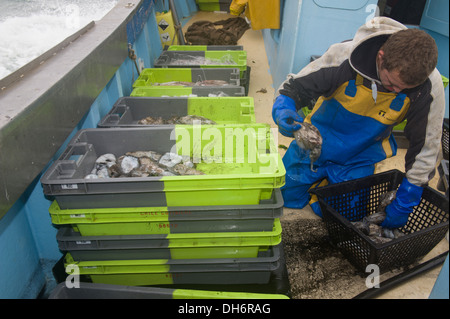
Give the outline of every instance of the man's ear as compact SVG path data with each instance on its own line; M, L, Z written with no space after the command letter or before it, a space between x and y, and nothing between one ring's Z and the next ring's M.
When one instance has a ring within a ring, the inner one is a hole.
M380 61L382 61L384 56L384 51L380 49L377 54L377 59Z

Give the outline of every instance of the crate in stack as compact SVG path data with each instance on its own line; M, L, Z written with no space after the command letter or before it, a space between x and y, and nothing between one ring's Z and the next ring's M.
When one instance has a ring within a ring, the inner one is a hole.
M147 68L142 70L138 78L133 85L132 97L184 97L188 96L209 97L221 96L238 97L245 96L245 88L241 85L240 76L240 72L238 68L213 68L209 69L193 68Z
M169 46L167 50L163 51L159 57L155 60L154 65L155 68L189 68L193 69L198 68L202 69L215 68L238 68L240 76L240 85L245 88L245 95L248 95L251 68L247 65L247 52L244 50L237 50L232 46L223 46L223 50L219 48L222 46L194 46L195 50L187 48L191 45L178 45L176 46Z
M196 0L196 2L198 6L200 11L205 11L212 12L217 11L230 12L230 6L232 2L232 0Z
M57 238L60 249L66 253L65 264L77 264L81 275L88 276L93 283L145 286L185 284L229 285L236 284L267 284L273 272L283 267L280 219L283 203L279 188L284 184L285 171L269 125L255 123L253 101L250 97L185 98L175 97L129 97L119 99L111 111L99 124L98 128L81 130L74 136L61 156L47 171L41 179L45 194L54 198L50 211L53 223L59 227ZM127 161L139 161L134 167L142 167L141 156L149 166L164 161L164 165L153 168L156 173L145 176L131 171L121 177L103 176L105 166L111 168L106 172L111 173L113 165L122 165L128 155ZM157 117L166 118L185 115L205 116L216 123L206 125L172 124L137 124L138 118ZM193 170L188 174L174 173L173 168L181 163ZM94 168L97 177L92 176Z

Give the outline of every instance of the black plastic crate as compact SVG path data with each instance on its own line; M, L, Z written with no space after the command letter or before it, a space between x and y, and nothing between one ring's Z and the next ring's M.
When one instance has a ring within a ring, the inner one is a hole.
M357 221L368 215L375 213L380 201L380 196L389 191L396 190L402 181L405 174L397 170L392 170L387 172L376 174L363 178L318 188L310 192L317 195L331 242L335 245L358 270L364 272L369 264L379 265L380 273L411 264L428 253L444 238L449 226L448 216L449 218L448 198L429 187L425 187L420 204L416 206L410 215L407 224L399 230L406 235L383 244L377 244L355 227L351 222Z
M444 160L449 160L449 119L447 118L445 118L443 123L442 140L442 149Z
M446 196L448 197L449 189L449 161L447 160L442 160L438 168L438 171L440 176L437 188L439 191L446 192Z

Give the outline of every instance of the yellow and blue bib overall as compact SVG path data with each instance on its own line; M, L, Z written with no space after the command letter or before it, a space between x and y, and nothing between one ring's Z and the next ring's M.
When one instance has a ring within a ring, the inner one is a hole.
M351 80L343 84L328 98L319 98L312 111L304 120L313 124L319 129L323 139L321 155L314 164L315 172L310 169L309 153L298 146L294 138L283 159L286 170L286 184L281 188L286 208L302 208L310 203L315 213L322 216L315 198L310 199L308 191L311 187L323 186L329 183L332 184L363 177L373 174L376 163L395 155L397 150L397 144L391 132L394 126L403 121L410 104L410 100L405 94L379 92L374 95L372 90L363 85L363 77L358 74L355 80Z

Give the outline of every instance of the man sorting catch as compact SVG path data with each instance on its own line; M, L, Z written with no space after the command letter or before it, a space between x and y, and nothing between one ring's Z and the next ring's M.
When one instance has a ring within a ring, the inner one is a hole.
M443 119L445 111L444 89L441 76L436 68L438 55L436 43L426 32L416 29L409 29L396 21L385 17L377 17L359 28L353 40L332 45L322 56L305 67L297 74L290 74L277 91L272 112L273 119L278 126L281 134L288 137L295 137L282 160L286 169L286 183L282 190L285 207L301 209L309 203L316 214L322 215L316 199L310 197L308 190L314 187L365 177L374 173L375 164L385 159L396 155L397 145L392 133L393 127L406 120L405 135L410 144L405 157L405 169L406 175L397 191L395 200L386 207L386 217L381 225L386 228L397 228L405 225L409 214L420 201L423 188L433 176L440 149ZM309 143L299 142L297 131L302 127L304 122L316 129L304 135L322 143L311 148L303 147ZM299 114L300 109L309 105L313 106L311 113L305 117Z

